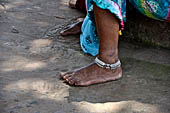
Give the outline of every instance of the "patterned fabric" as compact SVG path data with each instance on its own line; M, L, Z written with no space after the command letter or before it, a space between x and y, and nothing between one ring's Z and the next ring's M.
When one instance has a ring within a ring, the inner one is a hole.
M82 28L82 33L80 36L80 43L82 48L84 52L93 55L91 56L96 56L99 52L99 42L96 30L95 22L94 21L93 6L93 2L97 4L96 5L102 9L106 9L108 10L116 16L120 21L120 30L123 30L124 26L124 23L126 19L126 0L86 0L86 2L88 13L83 23ZM169 21L170 23L170 0L129 0L132 5L142 13L147 16L152 18L165 21Z
M120 21L121 29L123 29L124 25L123 21L127 20L126 19L126 0L86 0L87 7L88 11L88 15L93 22L94 22L93 6L93 2L97 4L96 5L102 9L106 9L110 10L110 12L116 15L116 16Z
M126 11L126 0L86 0L87 7L88 11L88 14L85 19L82 26L82 34L80 36L80 41L81 47L85 53L88 53L94 56L96 56L98 53L99 44L98 37L96 32L96 28L94 20L93 7L93 2L95 2L97 6L103 9L108 9L111 13L115 14L118 19L120 20L120 24L121 28L119 29L123 30L124 25L123 20L125 21Z
M170 0L129 0L132 5L142 13L145 15L154 19L169 21L170 21Z

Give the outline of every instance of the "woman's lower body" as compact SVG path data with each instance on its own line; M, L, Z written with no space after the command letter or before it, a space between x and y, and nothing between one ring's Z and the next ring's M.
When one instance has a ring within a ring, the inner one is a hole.
M170 22L170 5L169 7L170 0L158 0L160 1L152 0L129 0L130 3L139 11L143 14L147 16L152 18L161 20ZM81 33L81 26L83 22L83 19L77 19L79 20L74 23L68 26L62 30L60 34L63 36L72 35ZM69 2L69 6L73 8L75 8L79 10L84 12L86 10L86 6L85 4L86 0L70 0ZM119 0L119 4L125 1L123 1L123 0Z
M108 66L115 66L119 60L118 57L118 44L119 30L123 30L124 24L123 24L126 19L126 1L124 0L87 0L88 15L86 17L83 23L82 27L81 42L81 46L84 52L90 54L94 56L98 55L99 62L98 60L91 64L87 66L80 69L74 71L61 74L61 77L66 80L69 84L73 85L82 86L87 86L92 84L101 83L121 78L122 74L122 70L120 65L113 69L108 67L107 65L103 66L102 64L105 63L110 65ZM169 4L169 0L164 3L160 2L158 5L156 1L146 0L140 3L144 3L143 4L141 8L136 7L144 14L148 15L149 17L161 20L169 20L169 12L168 8ZM135 0L137 1L130 0L131 4L132 3L134 2L134 6L139 5L140 1ZM163 11L159 14L157 14L157 12L159 13L159 8ZM163 9L159 7L168 7L164 9ZM145 10L141 9L145 6Z
M122 30L124 26L124 24L123 24L126 20L126 0L86 0L87 2L88 14L86 17L82 26L82 33L80 37L81 41L81 46L84 52L92 55L95 56L98 54L99 50L99 44L98 39L99 39L97 35L95 22L94 21L93 6L93 2L97 4L97 6L101 8L101 9L108 10L117 17L118 21L119 19L120 30ZM164 21L169 21L170 23L170 0L129 0L130 3L139 11L143 14L150 18L159 20Z

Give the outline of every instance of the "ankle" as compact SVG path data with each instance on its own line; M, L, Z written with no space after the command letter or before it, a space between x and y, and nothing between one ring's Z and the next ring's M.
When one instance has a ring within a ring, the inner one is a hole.
M111 55L108 53L101 53L103 54L99 54L98 58L104 62L110 64L112 64L118 61L118 55L119 54L115 53Z
M116 63L118 61L118 57L105 57L101 56L103 57L99 56L98 58L104 62L110 64Z

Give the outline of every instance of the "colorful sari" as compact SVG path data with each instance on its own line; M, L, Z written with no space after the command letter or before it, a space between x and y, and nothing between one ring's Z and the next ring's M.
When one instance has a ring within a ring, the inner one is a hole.
M143 14L151 18L160 20L165 21L169 21L170 23L170 0L129 0L131 4Z
M86 2L88 13L83 23L82 28L82 33L80 36L80 41L81 47L85 53L92 54L90 55L96 56L99 52L99 42L96 30L96 28L94 20L93 7L93 3L94 3L99 7L102 9L106 10L106 9L108 10L116 16L120 23L120 30L123 30L124 28L124 23L126 20L126 0L86 0ZM169 21L170 23L170 0L129 0L130 3L138 10L143 14L154 19L165 21Z

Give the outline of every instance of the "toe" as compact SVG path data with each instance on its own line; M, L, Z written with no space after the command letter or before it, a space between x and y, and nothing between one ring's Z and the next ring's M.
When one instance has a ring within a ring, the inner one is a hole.
M60 31L60 35L64 35L64 31Z
M65 77L66 76L72 74L74 72L60 72L60 77L64 79Z
M73 29L73 27L76 25L72 24L67 26L61 31L60 30L60 35L65 36L66 36L72 33L73 32L69 32Z
M73 78L71 77L70 77L65 80L71 85L73 85L75 82Z
M68 74L64 76L63 75L63 79L67 80L68 78L72 76L72 74Z
M60 31L60 35L62 36L65 36L69 34L70 27L65 28L64 30Z
M65 36L68 35L66 31L61 31L60 34L61 36Z

